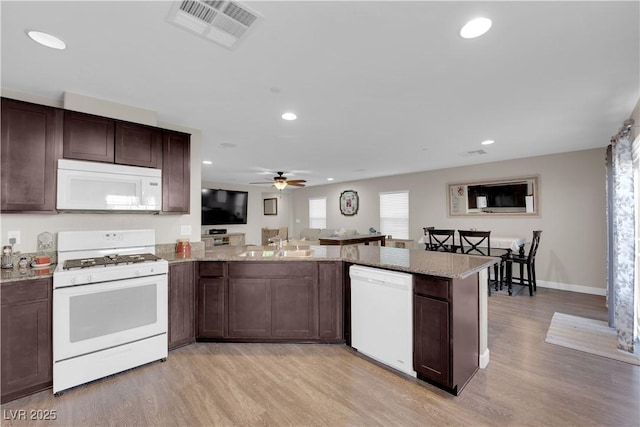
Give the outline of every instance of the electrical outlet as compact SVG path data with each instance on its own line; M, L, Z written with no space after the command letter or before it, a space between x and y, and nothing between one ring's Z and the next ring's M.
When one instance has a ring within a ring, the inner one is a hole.
M21 231L8 231L7 236L10 242L12 240L10 239L15 239L14 245L18 245L21 243L20 232Z
M181 225L181 230L180 232L182 236L190 236L192 232L192 227L189 225Z

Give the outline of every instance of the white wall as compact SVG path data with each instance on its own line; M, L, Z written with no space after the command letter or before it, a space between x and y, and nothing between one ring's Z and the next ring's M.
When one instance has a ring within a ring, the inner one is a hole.
M201 211L200 204L201 154L202 139L200 131L183 127L173 124L159 122L158 127L184 132L191 134L191 172L190 215L164 214L155 215L143 214L73 214L69 213L49 215L43 214L0 214L1 240L2 244L8 244L8 231L20 231L21 237L21 243L15 246L15 251L28 252L37 252L37 235L45 231L55 234L60 231L80 230L123 229L149 228L156 230L156 243L175 243L178 238L188 237L193 242L200 241L200 219ZM62 101L48 100L14 92L3 91L2 96L20 100L58 107L62 107ZM191 227L191 235L181 236L181 228L184 224ZM95 100L96 104L108 111L110 102ZM136 117L130 117L129 121L136 122ZM88 108L84 112L92 113L93 109Z
M603 294L605 287L605 148L461 167L299 189L293 192L293 217L295 225L292 235L298 235L302 228L308 227L308 199L312 197L327 197L327 228L354 228L365 234L371 226L379 230L379 192L408 190L410 195L410 238L417 241L423 233L422 227L429 226L443 228L491 230L494 235L531 235L533 230L543 230L536 268L538 281L547 286ZM540 217L449 217L447 210L447 185L451 183L491 179L500 179L528 175L540 175ZM339 214L339 194L346 189L358 191L360 207L357 215L350 217Z

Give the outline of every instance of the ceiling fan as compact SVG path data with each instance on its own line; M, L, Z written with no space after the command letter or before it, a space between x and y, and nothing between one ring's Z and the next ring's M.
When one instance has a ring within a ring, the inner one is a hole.
M287 185L294 187L305 187L306 180L299 179L295 180L288 180L286 176L284 176L284 172L277 172L278 176L273 177L273 181L271 182L277 189L281 190L287 187ZM270 182L253 182L249 184L266 184Z

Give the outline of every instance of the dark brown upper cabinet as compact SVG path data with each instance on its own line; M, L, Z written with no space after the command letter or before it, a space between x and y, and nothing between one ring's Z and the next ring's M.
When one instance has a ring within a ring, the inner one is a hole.
M1 133L1 198L0 209L3 213L10 212L44 212L55 213L56 193L56 164L62 153L63 110L51 107L2 98L1 109L2 128Z
M115 127L115 163L127 165L156 168L162 168L162 131L157 128L132 123L122 122L116 122Z
M64 158L80 160L94 161L144 167L157 168L162 168L162 130L154 127L107 118L79 112L65 111L64 122Z
M69 111L65 111L64 116L64 149L63 154L65 159L71 159L114 163L114 147L115 121L111 119L78 112Z
M163 205L162 212L185 213L189 213L190 207L190 135L178 132L164 130L163 133L162 176Z

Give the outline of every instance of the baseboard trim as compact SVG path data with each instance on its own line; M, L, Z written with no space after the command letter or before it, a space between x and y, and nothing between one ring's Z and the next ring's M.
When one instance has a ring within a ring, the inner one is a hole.
M481 354L480 353L479 362L479 367L480 369L484 369L488 366L490 359L490 351L491 350L487 349Z
M596 295L602 296L606 296L606 290L603 288L598 288L587 286L554 282L547 281L537 280L537 286L540 287L560 290L574 292Z

